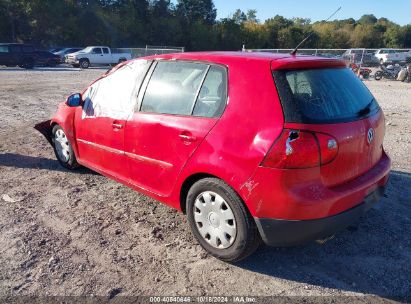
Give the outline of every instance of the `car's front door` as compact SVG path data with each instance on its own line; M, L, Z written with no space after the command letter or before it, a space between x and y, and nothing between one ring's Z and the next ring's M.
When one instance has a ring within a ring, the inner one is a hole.
M116 62L112 62L112 56L110 52L109 48L105 47L103 49L102 47L103 57L101 57L102 61L101 64L112 64Z
M0 64L9 65L11 65L13 61L12 59L12 55L9 51L9 47L6 45L0 45Z
M125 160L124 145L124 132L127 119L132 115L137 99L138 91L151 62L146 60L137 60L122 67L91 85L83 95L84 104L82 109L76 114L75 122L76 138L79 154L79 161L87 166L106 172L115 177L122 179L127 179L127 168Z
M102 49L99 47L94 47L89 55L90 63L93 64L102 64L104 60L103 61L104 54L103 56Z
M127 123L125 133L125 149L129 170L130 182L139 187L158 194L166 196L170 194L178 176L187 161L208 133L216 123L224 108L226 100L226 68L200 63L192 63L180 61L159 61L151 70L140 92L138 106L135 113Z

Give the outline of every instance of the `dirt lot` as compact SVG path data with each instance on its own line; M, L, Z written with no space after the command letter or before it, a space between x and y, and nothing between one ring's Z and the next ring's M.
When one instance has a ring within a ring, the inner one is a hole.
M83 71L66 69L40 70L0 69L0 296L21 295L98 295L108 297L131 295L254 295L288 296L303 295L351 295L361 300L364 294L377 296L374 300L382 301L411 297L411 84L396 82L370 80L366 82L386 113L386 132L385 147L393 161L392 173L386 194L379 204L366 215L358 227L351 227L323 245L314 244L293 248L279 249L262 246L252 257L233 265L221 262L204 253L190 233L184 216L157 202L104 177L85 169L71 173L59 166L46 140L32 128L35 123L48 119L56 109L56 105L70 93L79 91L105 70L94 69Z

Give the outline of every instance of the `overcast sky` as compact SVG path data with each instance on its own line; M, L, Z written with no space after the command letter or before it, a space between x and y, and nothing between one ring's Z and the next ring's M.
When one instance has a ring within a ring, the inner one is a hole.
M256 9L258 18L263 21L278 14L288 18L297 17L309 18L313 21L323 20L327 18L341 5L342 8L333 19L342 19L351 18L358 19L365 14L373 14L378 18L385 17L401 25L411 24L411 0L339 0L310 0L310 1L296 0L214 0L218 15L217 19L228 17L238 8L244 11L248 9Z

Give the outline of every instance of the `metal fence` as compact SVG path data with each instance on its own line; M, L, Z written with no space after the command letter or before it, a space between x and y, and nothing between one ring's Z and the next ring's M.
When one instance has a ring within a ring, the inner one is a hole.
M362 51L366 53L376 53L374 52L380 49L374 48L352 48L350 49L298 49L299 54L320 56L325 54L326 56L327 54L334 55L340 55L344 54L347 50L355 50ZM254 52L261 52L282 53L289 53L294 49L249 49L243 48L243 51ZM409 49L389 49L398 52L407 52L411 50Z
M318 56L332 58L343 59L349 63L353 63L368 66L375 66L380 64L380 62L374 54L378 49L354 48L349 49L299 49L297 54ZM283 53L289 53L294 49L247 49L243 46L242 51L247 52L258 52ZM411 53L410 49L389 49L398 52L410 52L411 57ZM405 63L409 57L404 57L404 59L400 63Z
M148 45L144 48L120 48L116 49L117 52L122 53L131 53L133 58L155 55L174 53L184 52L185 48L184 47L166 46L152 46Z

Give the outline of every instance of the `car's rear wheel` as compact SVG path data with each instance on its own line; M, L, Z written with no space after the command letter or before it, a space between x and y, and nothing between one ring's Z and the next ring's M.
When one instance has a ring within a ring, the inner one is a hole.
M26 58L24 59L23 60L23 61L21 65L18 66L25 69L32 69L34 66L34 60L30 58Z
M187 214L190 227L194 235L202 247L212 255L222 260L229 262L234 262L243 259L255 251L259 246L261 239L254 220L245 206L241 199L235 191L223 181L216 178L205 178L195 183L190 189L187 196L186 205Z
M54 151L58 161L64 167L71 170L75 169L79 167L72 146L63 129L59 125L55 125L52 130L52 139Z

